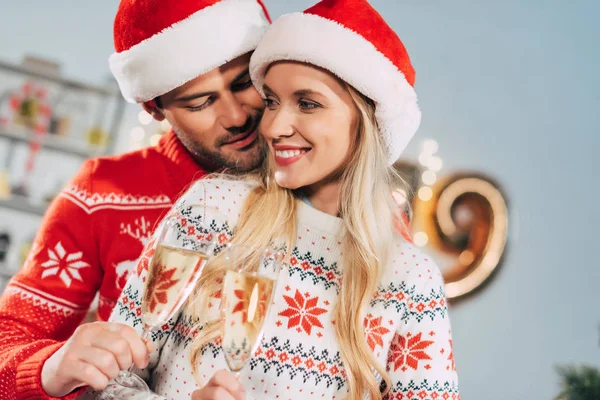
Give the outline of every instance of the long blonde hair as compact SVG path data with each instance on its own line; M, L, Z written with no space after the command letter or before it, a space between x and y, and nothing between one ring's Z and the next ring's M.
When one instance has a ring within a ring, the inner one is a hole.
M349 386L349 400L362 399L366 391L371 399L382 399L377 374L384 380L387 393L390 383L385 367L379 364L367 344L364 332L365 311L375 291L397 234L394 227L394 221L398 221L398 207L393 201L391 194L403 181L389 164L385 145L377 127L374 104L346 83L359 115L358 132L348 164L342 174L340 212L346 231L342 244L344 253L342 280L338 301L334 310L335 331L339 344ZM248 270L257 267L263 250L274 238L285 238L288 251L293 250L296 227L296 198L293 191L278 186L274 180L273 161L271 154L258 174L258 185L247 198L231 243L240 243L255 249ZM188 312L193 318L202 319L209 296L219 291L226 267L222 253L208 264L199 283L198 297L188 307ZM200 323L201 327L191 346L191 358L192 368L196 377L198 363L203 347L220 336L220 319Z

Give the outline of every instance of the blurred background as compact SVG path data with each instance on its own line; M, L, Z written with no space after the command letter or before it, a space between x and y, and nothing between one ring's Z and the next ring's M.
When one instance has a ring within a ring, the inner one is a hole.
M559 395L561 380L554 367L565 364L600 366L600 267L596 250L600 213L595 205L599 193L597 156L600 145L600 30L598 1L518 0L491 1L375 0L370 1L403 39L417 72L416 86L424 120L404 159L406 171L414 176L415 241L433 253L451 281L461 279L454 265L474 267L487 251L493 272L483 285L451 302L455 356L463 400L550 399ZM0 274L6 280L21 266L48 202L58 193L87 157L124 152L154 144L168 127L154 122L139 106L124 103L109 72L107 60L112 51L112 23L119 0L88 1L60 0L52 2L0 0ZM464 201L452 218L465 220L466 235L447 238L429 223L431 204L439 205L441 192L451 182L470 177L480 178L481 188L496 189ZM273 17L312 6L313 0L264 0ZM492 251L484 246L492 231L500 241L500 248Z

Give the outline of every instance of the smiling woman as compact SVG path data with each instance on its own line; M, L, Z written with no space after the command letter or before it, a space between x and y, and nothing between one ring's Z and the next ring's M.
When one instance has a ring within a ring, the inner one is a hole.
M278 62L271 65L266 76L264 88L266 108L261 125L261 132L265 137L273 152L275 161L275 179L280 186L293 189L307 186L311 183L333 181L339 178L350 158L356 141L359 112L354 102L347 85L324 70L296 62Z
M158 334L151 366L141 374L152 377L152 388L162 395L176 397L178 391L195 389L185 383L194 381L199 387L194 399L212 399L217 391L226 399L243 399L243 389L253 398L301 397L310 386L311 398L383 399L387 396L417 400L459 397L449 321L442 276L434 262L401 236L402 214L391 193L404 187L392 165L415 132L420 118L413 87L414 71L402 43L377 12L364 0L325 0L305 12L283 16L272 25L250 60L250 71L254 84L264 95L266 108L259 129L271 151L259 172L243 180L220 176L199 180L178 201L187 204L199 201L217 207L225 213L228 226L232 226L230 245L248 247L247 264L238 272L250 275L261 273L260 258L273 244L287 251L287 265L276 279L270 315L262 327L262 341L237 382L235 375L222 371L233 347L222 348L222 317L217 311L223 301L224 280L231 264L222 252L208 263L198 284L197 296L172 324L166 324ZM112 318L136 326L136 316L127 305L135 304L146 279L144 271L125 288L126 298ZM242 291L236 298L252 297ZM215 229L224 224L214 221ZM375 79L371 71L380 71Z

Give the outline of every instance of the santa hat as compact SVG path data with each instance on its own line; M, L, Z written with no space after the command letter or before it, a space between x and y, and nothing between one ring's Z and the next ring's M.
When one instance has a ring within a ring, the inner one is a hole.
M118 83L124 98L130 102L146 102L166 93L203 74L228 62L237 57L255 49L259 41L268 27L270 20L266 9L261 0L121 0L114 24L114 42L116 52L109 57L110 68Z
M390 163L395 162L406 147L418 128L421 116L414 87L415 73L406 50L400 39L375 9L365 0L324 0L302 13L287 14L276 20L266 33L252 57L250 65L251 77L261 93L265 74L269 65L275 61L290 60L309 63L328 70L352 86L375 102L378 125L387 145Z

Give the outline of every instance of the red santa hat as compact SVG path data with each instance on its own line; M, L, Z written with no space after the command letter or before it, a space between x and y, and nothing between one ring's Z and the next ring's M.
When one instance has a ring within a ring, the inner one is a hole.
M228 62L237 57L255 49L259 41L268 27L270 20L266 9L261 0L121 0L114 24L114 43L116 52L109 57L110 68L118 83L124 98L130 102L146 102L166 93L203 74Z
M380 131L386 141L390 163L396 161L415 133L420 123L421 114L414 89L415 73L406 49L397 35L374 8L365 0L324 0L302 13L286 14L275 21L264 36L252 57L250 68L252 78L259 91L262 91L265 74L269 65L275 61L290 60L309 63L328 70L374 101L376 105L376 115Z

